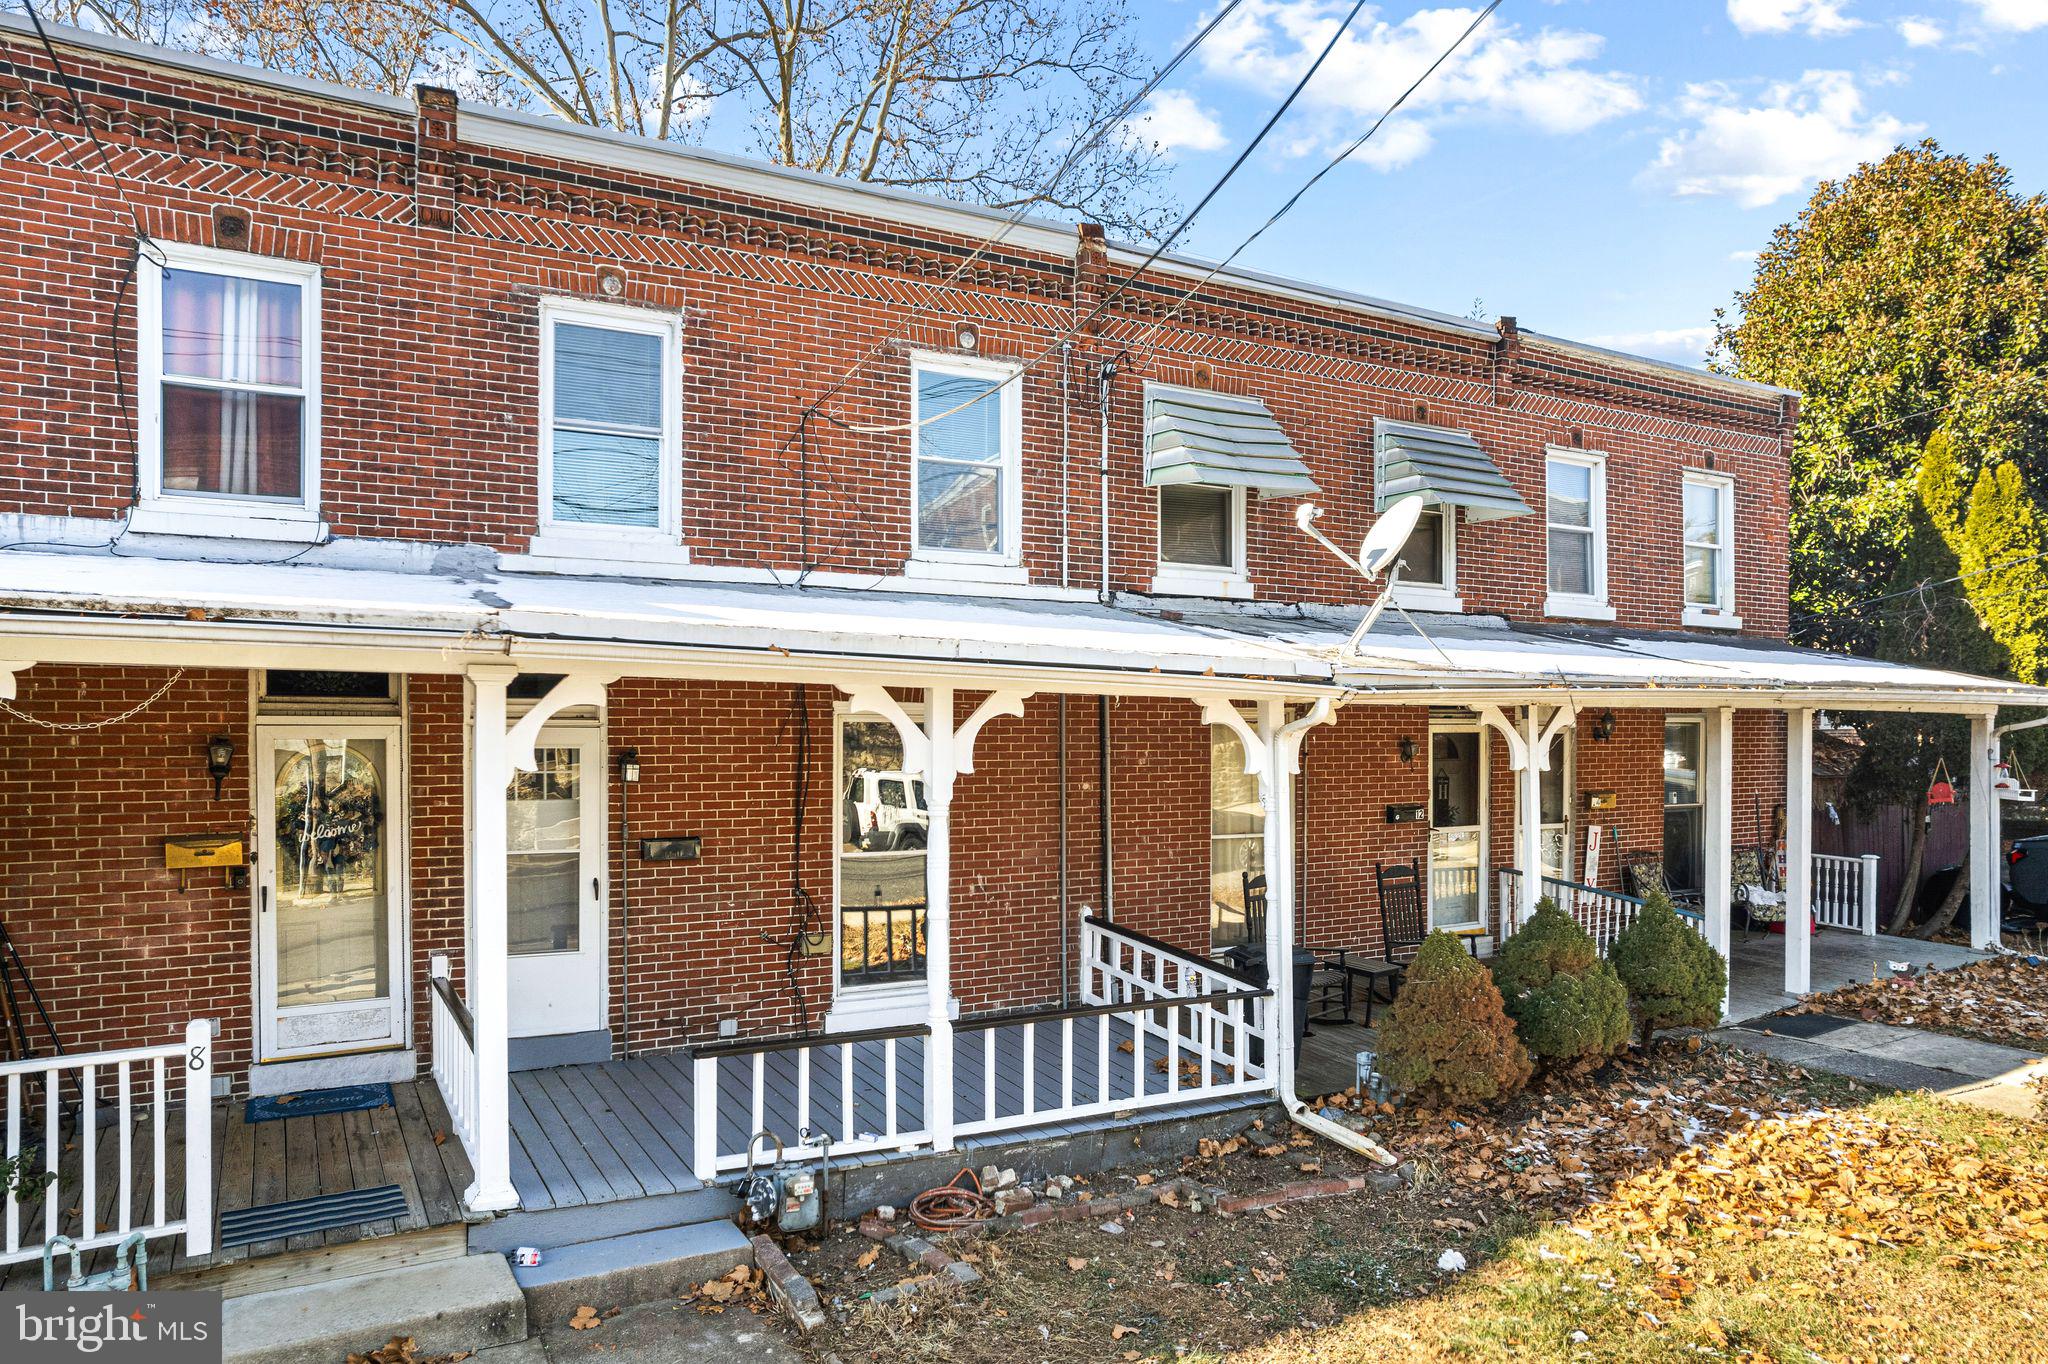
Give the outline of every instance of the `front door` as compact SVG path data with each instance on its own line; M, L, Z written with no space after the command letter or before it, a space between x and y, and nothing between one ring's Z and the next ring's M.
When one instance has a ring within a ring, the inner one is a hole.
M603 771L602 746L595 729L544 729L536 744L537 770L515 774L507 790L507 870L510 1034L515 1037L551 1036L596 1031L604 1026Z
M1477 728L1435 729L1431 736L1431 786L1428 884L1430 923L1433 929L1450 929L1480 925L1483 914L1482 884L1485 835L1485 735Z
M258 1036L260 1060L278 1060L399 1045L403 1038L402 974L392 967L401 958L402 804L397 723L311 721L258 727Z

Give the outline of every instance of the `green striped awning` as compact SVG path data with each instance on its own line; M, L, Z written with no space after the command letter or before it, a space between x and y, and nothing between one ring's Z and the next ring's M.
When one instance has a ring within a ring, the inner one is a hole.
M1204 391L1172 390L1152 393L1148 405L1146 478L1149 485L1195 484L1256 489L1263 494L1312 494L1319 488L1268 408L1257 399Z
M1421 493L1429 502L1464 507L1466 521L1479 522L1533 514L1531 509L1469 432L1382 418L1375 421L1376 509L1383 511L1397 498Z

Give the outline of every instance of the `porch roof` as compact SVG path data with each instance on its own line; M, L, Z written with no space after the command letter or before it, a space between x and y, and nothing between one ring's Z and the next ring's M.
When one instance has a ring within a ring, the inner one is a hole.
M359 663L418 671L458 671L468 662L517 660L539 671L573 663L624 670L712 658L801 671L788 660L905 665L909 672L936 664L1069 671L1079 680L1118 672L1215 691L1215 679L1247 679L1301 693L1330 687L1329 663L1279 641L1086 601L988 598L768 584L575 576L502 570L489 553L425 550L410 568L202 561L98 552L8 552L0 555L0 656L64 657L4 642L30 634L72 640L110 635L171 643L131 661L192 662L173 655L177 643L244 639L413 653L403 664Z
M1754 636L1512 624L1495 617L1387 613L1352 656L1341 654L1358 614L1310 610L1283 617L1232 611L1232 625L1329 661L1337 683L1370 694L1426 693L1420 700L1482 699L1551 691L1609 703L1667 707L1724 698L1731 704L1864 708L2048 707L2048 687L1821 651Z

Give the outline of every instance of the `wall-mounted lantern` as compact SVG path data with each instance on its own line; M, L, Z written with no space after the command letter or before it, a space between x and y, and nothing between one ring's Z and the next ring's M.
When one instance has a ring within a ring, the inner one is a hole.
M231 771L235 747L233 740L226 735L210 737L206 745L206 772L213 779L215 800L221 799L223 783Z
M1412 763L1418 754L1418 745L1412 736L1404 735L1398 742L1398 753L1400 760L1404 765Z
M1611 740L1615 731L1616 719L1612 709L1608 709L1592 721L1590 729L1591 736L1598 741L1605 742Z

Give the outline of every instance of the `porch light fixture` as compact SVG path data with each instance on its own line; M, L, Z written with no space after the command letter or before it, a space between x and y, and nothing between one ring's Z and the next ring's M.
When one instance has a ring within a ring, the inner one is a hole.
M1593 720L1590 729L1593 739L1603 742L1611 740L1614 734L1616 722L1614 712L1610 708Z
M630 749L621 750L617 761L618 777L622 782L636 783L640 780L641 770L637 749Z
M1412 736L1404 735L1398 742L1398 752L1400 760L1403 764L1411 764L1417 756L1418 750L1416 742Z
M206 741L206 769L214 784L214 799L220 799L224 780L230 774L235 747L233 740L227 736L215 736Z

